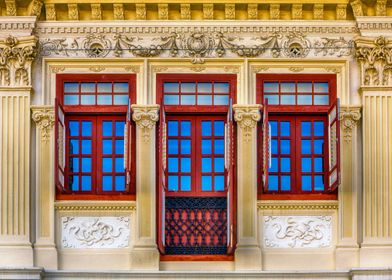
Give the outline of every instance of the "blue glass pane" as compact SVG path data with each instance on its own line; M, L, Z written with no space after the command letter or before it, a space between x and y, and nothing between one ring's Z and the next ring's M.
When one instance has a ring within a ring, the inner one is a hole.
M127 95L122 94L122 95L120 94L116 94L118 95L114 95L114 100L113 104L116 105L128 105L129 100L129 96Z
M95 95L81 95L81 105L94 105L95 103Z
M168 154L178 154L178 140L169 139L168 142Z
M91 191L91 176L82 176L82 191Z
M224 189L224 176L215 176L214 179L214 190L217 191L223 191Z
M115 158L115 172L123 172L125 171L124 166L124 158L120 157L122 158Z
M212 177L210 176L202 176L202 191L212 191Z
M271 153L273 154L277 154L278 152L278 140L273 140L275 139L271 140Z
M111 191L112 189L112 176L102 176L102 187L103 191Z
M224 172L224 158L214 158L214 171L217 172Z
M112 140L103 140L102 143L102 153L105 154L112 154Z
M114 85L114 91L115 93L122 92L129 92L129 86L127 82L115 82Z
M119 136L123 137L124 135L124 130L125 122L121 121L116 121L115 124L115 136Z
M72 191L78 191L79 189L79 176L75 175L77 176L69 176L69 184Z
M312 83L310 82L301 82L297 84L297 90L298 92L307 93L311 93L312 91Z
M71 82L65 82L64 85L64 92L75 93L79 91L78 84L79 83Z
M281 158L281 167L280 165L281 172L291 172L291 159L289 158Z
M184 105L195 105L196 103L196 96L194 95L182 95L181 98L181 104Z
M95 83L90 83L85 82L81 83L81 92L95 92Z
M278 158L274 157L272 157L271 160L271 167L269 168L269 172L278 172Z
M229 83L225 82L218 82L214 83L214 92L217 93L228 93L229 91Z
M315 121L314 124L314 136L324 136L324 122L322 121Z
M115 176L115 190L118 191L124 191L125 189L125 176Z
M277 92L275 93L279 92L279 83L275 82L264 82L264 83L263 91L266 93Z
M278 122L276 121L269 121L269 124L271 128L271 136L278 136Z
M281 136L290 136L290 122L282 122L284 121L280 122L280 132Z
M302 176L302 191L311 191L312 189L312 177L310 176Z
M115 140L115 152L116 154L120 154L123 155L124 153L124 140Z
M314 158L314 172L324 172L323 159L324 158Z
M103 136L112 136L112 122L110 121L103 121L102 128L102 132Z
M178 136L178 121L168 121L168 136Z
M112 83L110 82L100 82L98 83L97 84L97 92L101 93L104 92L108 93L110 92L111 94L112 90Z
M92 122L90 121L82 121L82 136L92 136Z
M314 98L314 105L329 105L329 95L315 95Z
M224 136L224 121L214 121L214 135L217 136Z
M69 152L71 154L79 154L79 140L72 139L71 141L70 139Z
M165 82L164 85L164 92L179 92L179 83L167 82Z
M301 124L301 136L311 136L311 122L309 121L302 121Z
M315 183L314 190L319 191L324 191L324 176L319 175L315 175L317 176L314 176Z
M304 154L311 154L311 140L301 140L301 153Z
M211 127L211 123L213 122L209 121L202 121L202 136L211 136L212 131Z
M181 158L181 172L191 172L191 159L189 158Z
M82 140L82 154L91 154L92 152L92 141L90 140Z
M74 172L79 172L79 158L72 157L74 158L70 158L69 169L69 170L71 173Z
M191 93L196 92L196 83L192 82L183 82L185 83L181 83L181 92L184 93Z
M90 158L82 158L82 172L91 172L92 170L92 159Z
M211 144L211 140L202 140L202 154L210 154L212 153Z
M268 190L271 191L277 191L278 189L278 176L274 175L269 175L268 180Z
M191 152L191 140L181 140L181 154L190 154Z
M297 98L297 104L300 105L312 105L312 95L298 95Z
M79 100L78 95L64 95L64 105L77 105L79 104Z
M112 103L112 95L98 95L97 98L97 104L100 105L111 105Z
M214 153L217 154L224 154L224 140L222 139L218 139L220 140L214 140Z
M295 83L293 82L282 82L281 85L281 92L289 93L294 92L295 92Z
M295 97L297 96L293 95L282 95L281 98L281 104L284 105L295 105Z
M168 158L168 172L178 172L178 158Z
M212 172L212 162L211 158L202 158L202 172L204 173L208 172Z
M191 189L191 176L181 176L181 191L190 191Z
M181 121L181 136L191 136L191 122L189 121Z
M304 172L311 172L312 170L312 159L310 158L302 158L301 161L301 171Z
M70 120L69 125L70 136L78 136L79 134L79 122L77 121L71 121Z
M215 95L214 98L214 105L228 105L229 103L229 96L227 95Z
M168 176L168 190L171 191L177 191L178 189L178 176Z
M102 172L112 172L112 158L103 158L102 161Z
M212 83L208 82L209 83L203 82L202 83L198 83L198 92L207 93L211 93L212 91Z
M329 91L329 87L328 82L315 82L314 85L314 92L317 93L328 93Z
M290 191L291 187L291 176L285 175L283 176L281 176L281 190L284 191Z
M279 95L264 95L264 98L268 100L268 104L271 105L278 105L279 103Z
M314 153L317 154L323 154L324 152L324 140L314 140Z
M179 103L179 95L165 95L164 98L164 104L167 105L178 105Z
M280 141L281 143L281 154L290 154L290 142L292 141L288 140L282 140Z
M210 95L198 95L198 100L197 98L198 105L212 105L212 96Z

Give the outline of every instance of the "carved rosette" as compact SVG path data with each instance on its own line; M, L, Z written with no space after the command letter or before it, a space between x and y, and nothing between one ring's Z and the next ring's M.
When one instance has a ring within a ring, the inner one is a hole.
M132 109L133 113L132 118L135 122L137 126L142 132L143 139L145 143L149 143L151 138L151 131L154 127L159 118L158 112L159 110L159 105L132 105Z
M244 141L249 142L253 133L253 131L256 126L258 121L260 121L261 117L260 111L261 105L233 105L234 115L234 119L242 130L243 131Z
M54 110L53 106L36 106L31 108L32 112L32 118L34 122L35 122L41 133L41 138L43 142L48 143L48 142L50 138L50 134L54 124L55 120Z
M343 137L345 141L345 142L350 143L352 139L352 130L355 128L361 117L361 107L359 106L341 106L340 110L340 114L341 128L343 132Z

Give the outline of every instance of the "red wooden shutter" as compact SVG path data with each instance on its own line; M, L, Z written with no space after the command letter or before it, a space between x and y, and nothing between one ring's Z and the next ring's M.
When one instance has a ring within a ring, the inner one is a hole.
M263 107L263 113L262 134L262 143L263 147L262 156L263 171L262 176L262 183L264 192L268 192L268 171L270 164L271 158L270 144L271 146L270 133L270 128L268 120L268 101L269 100L265 99Z
M158 167L159 177L158 175L159 194L158 217L159 217L158 230L158 247L159 251L163 254L165 253L165 194L167 189L166 182L166 124L164 106L162 101L161 105L159 127L159 135L158 142L159 150L158 148L159 153L158 158Z
M126 177L126 190L128 191L130 190L131 178L132 155L132 138L131 117L131 101L129 98L128 103L128 105L126 117L126 120L124 128L124 166Z
M329 168L328 179L329 183L328 187L328 191L334 191L339 186L340 182L340 132L339 109L340 111L339 104L339 99L337 99L330 109L328 113L329 131L328 135L329 139Z
M59 193L64 192L65 190L65 161L66 163L65 154L65 136L66 131L65 126L65 116L64 111L57 97L55 101L56 125L55 129L56 157L56 171L55 175L56 183L56 187Z

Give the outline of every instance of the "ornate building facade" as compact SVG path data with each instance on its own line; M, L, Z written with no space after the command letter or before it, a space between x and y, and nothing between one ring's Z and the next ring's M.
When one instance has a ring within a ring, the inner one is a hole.
M170 1L6 0L0 3L0 273L5 279L115 278L206 278L331 279L392 279L392 7L389 1L266 1Z

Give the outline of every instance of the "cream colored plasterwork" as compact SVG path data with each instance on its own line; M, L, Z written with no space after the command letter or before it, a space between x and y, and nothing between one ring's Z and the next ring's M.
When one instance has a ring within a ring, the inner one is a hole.
M353 130L357 125L361 117L361 106L341 106L340 109L340 114L341 128L343 132L343 137L346 142L351 142L352 138L352 132Z
M239 105L235 104L234 106L233 104L234 115L234 119L242 130L243 130L244 140L247 142L249 142L253 133L253 131L261 117L260 111L261 105Z
M39 129L41 133L41 138L43 142L48 143L55 119L54 114L54 110L52 106L48 107L43 106L41 107L36 106L31 108L32 112L32 118L39 128Z
M150 142L150 134L155 125L159 118L158 112L159 110L159 106L157 105L132 105L132 109L133 113L132 118L134 122L135 120L136 125L141 129L144 142L146 143Z

